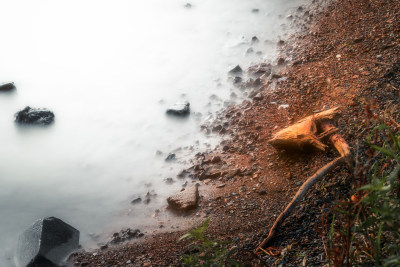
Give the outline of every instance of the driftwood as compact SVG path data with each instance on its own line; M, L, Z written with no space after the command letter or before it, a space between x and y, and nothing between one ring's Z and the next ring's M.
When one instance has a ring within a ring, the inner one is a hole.
M351 163L351 151L349 146L345 140L340 135L337 128L334 125L334 120L338 112L338 108L334 108L308 117L283 130L279 131L270 142L274 146L279 149L291 149L295 148L303 150L305 146L310 145L323 151L327 145L322 144L321 140L329 137L330 141L337 150L341 156L330 162L321 168L312 176L305 181L286 208L278 217L271 228L267 237L256 249L254 253L266 252L266 248L275 236L277 230L283 222L305 195L310 187L311 187L325 175L342 163ZM322 132L318 137L317 136L317 132Z
M317 137L318 128L316 123L323 120L333 120L336 116L339 108L333 108L316 114L305 118L295 123L295 124L284 129L275 134L273 138L269 142L273 146L278 149L285 149L304 150L311 147L324 151L327 146L320 141L321 137Z

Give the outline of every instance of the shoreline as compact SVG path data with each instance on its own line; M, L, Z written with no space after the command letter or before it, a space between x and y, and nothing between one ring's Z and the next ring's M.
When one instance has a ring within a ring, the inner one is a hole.
M400 62L399 22L395 21L400 9L399 3L379 1L361 1L351 0L345 4L333 1L320 11L303 10L311 21L310 29L304 29L289 42L285 41L282 47L281 57L292 61L271 79L261 79L261 83L265 88L250 101L228 108L219 115L219 122L210 127L217 127L224 140L215 152L198 157L192 171L195 177L200 177L202 201L193 216L199 215L199 221L212 218L207 234L225 240L233 240L236 250L234 258L253 266L271 265L282 256L265 255L258 257L252 252L266 235L275 218L292 198L305 179L326 163L337 156L332 148L326 152L298 153L280 153L266 143L275 132L306 116L338 105L342 107L342 113L338 124L341 133L354 149L363 150L362 142L368 132L365 125L365 108L368 104L381 116L388 108L386 103L398 107L398 91L383 83L386 72L396 63ZM342 166L312 188L293 214L289 216L278 233L274 246L281 250L291 245L292 254L284 257L286 263L294 265L323 265L328 263L320 235L325 231L321 222L325 213L333 204L336 199L345 198L351 185L351 172ZM126 265L153 266L178 265L179 256L185 251L187 243L176 240L187 231L178 231L157 234L95 252L74 253L70 259L71 265L80 266ZM216 155L221 158L221 162L211 163L210 159ZM242 85L248 88L254 88L255 80ZM374 91L370 87L381 88ZM295 253L307 256L298 257Z

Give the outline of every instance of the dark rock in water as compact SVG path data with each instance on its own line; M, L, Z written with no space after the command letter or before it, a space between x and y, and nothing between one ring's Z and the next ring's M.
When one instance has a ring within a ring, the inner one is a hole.
M188 3L187 3L183 6L186 8L192 8L192 4Z
M57 267L59 266L52 263L52 262L41 256L39 256L35 258L32 263L27 265L27 267Z
M75 250L79 248L79 231L56 217L47 217L36 222L20 235L15 254L17 266L27 266L31 267L36 266L52 266L59 266L66 257Z
M137 198L136 198L130 202L132 203L130 204L138 204L143 200L139 197Z
M177 103L172 106L171 107L167 109L166 113L172 115L185 116L190 114L190 103L188 102L180 102L182 103Z
M165 182L168 184L173 184L175 182L172 177L169 177L165 179Z
M251 40L252 43L258 43L259 41L259 39L255 36L253 36Z
M51 124L54 120L54 113L48 110L44 109L34 109L27 106L22 110L17 113L16 112L16 117L15 121L22 124L41 124L46 125Z
M259 13L260 10L256 8L255 8L251 10L253 14L254 13Z
M271 74L272 68L271 64L263 63L258 65L257 65L249 68L249 72L253 75L257 77L259 77L263 75L267 76Z
M152 199L157 197L157 194L152 190L151 192L147 192L145 196L143 198L143 204L147 204L146 205L150 203Z
M240 74L244 71L242 69L238 64L237 66L230 70L229 73L230 74Z
M173 153L169 153L165 160L165 161L169 161L174 160L176 159L176 155Z
M13 82L9 83L6 83L0 84L0 91L10 91L16 89L16 88Z
M234 83L236 84L242 82L242 78L238 76L237 75L234 79Z
M251 47L247 49L246 54L249 54L254 53L253 47L252 49Z

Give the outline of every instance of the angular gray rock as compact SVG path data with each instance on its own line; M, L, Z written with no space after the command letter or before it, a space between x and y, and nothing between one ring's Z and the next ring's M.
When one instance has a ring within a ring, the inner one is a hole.
M188 211L196 208L198 204L199 196L198 186L197 184L195 185L190 187L167 198L167 201L170 207L176 210L181 211Z
M241 74L243 72L242 68L238 65L236 66L227 73L231 74Z
M35 109L28 106L22 110L16 113L16 117L15 121L22 124L41 124L46 125L50 124L54 121L54 117L55 117L53 112L45 109Z
M6 83L0 84L0 91L10 91L16 89L16 88L13 82L9 82L11 83Z
M17 267L31 267L38 266L43 267L52 266L59 266L62 261L66 259L67 256L75 250L79 248L79 231L56 217L48 217L37 221L21 234L18 241L15 253L15 262Z
M185 116L190 114L190 103L188 102L181 102L175 104L169 108L167 109L166 113L172 115Z

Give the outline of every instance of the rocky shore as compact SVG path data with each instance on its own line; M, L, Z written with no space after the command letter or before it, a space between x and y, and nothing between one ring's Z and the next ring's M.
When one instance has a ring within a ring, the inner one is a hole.
M279 41L281 52L278 62L251 67L247 72L252 78L235 82L235 86L242 86L250 98L239 105L227 107L213 124L204 126L204 130L217 132L224 138L219 147L211 153L197 155L192 166L183 174L193 176L200 194L199 207L190 216L197 217L199 221L211 218L207 234L211 237L229 241L234 259L249 266L271 266L275 264L287 266L328 266L327 254L324 245L327 229L325 217L336 200L348 198L348 192L352 184L352 172L346 167L339 167L312 188L279 230L273 244L275 250L267 254L255 255L254 250L265 237L276 218L289 202L303 182L319 168L336 157L336 152L332 147L323 152L279 152L267 143L274 133L300 119L326 109L341 106L341 114L337 127L353 149L358 161L363 161L365 148L364 141L372 126L367 122L372 113L377 118L399 121L400 57L400 2L387 0L349 0L345 1L315 2L310 9L302 8L298 10L299 16L293 18L303 30L289 39ZM103 247L91 252L80 251L72 255L69 262L72 266L178 266L181 255L188 251L187 241L177 241L186 231L169 231L134 239L129 242Z

